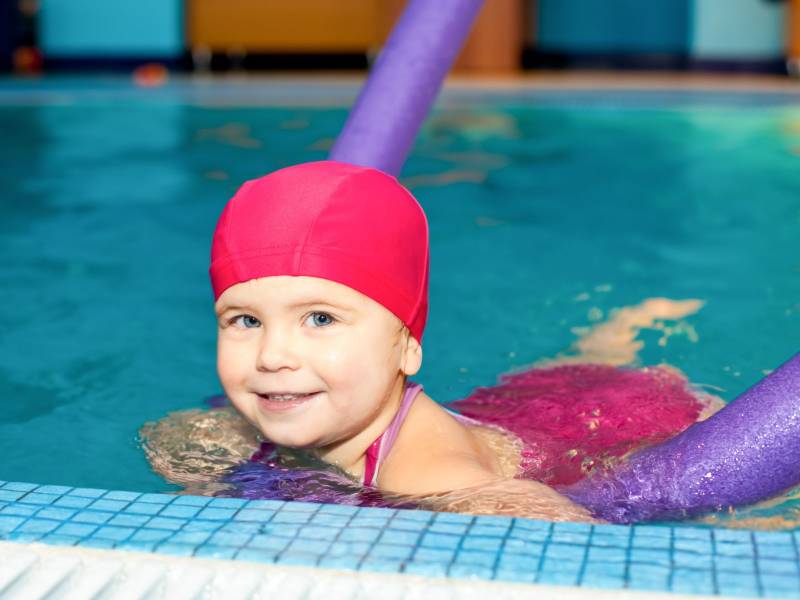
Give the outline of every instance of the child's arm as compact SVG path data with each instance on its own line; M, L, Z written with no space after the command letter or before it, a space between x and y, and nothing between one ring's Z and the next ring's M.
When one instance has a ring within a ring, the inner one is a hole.
M601 522L592 518L588 511L546 485L535 481L515 479L497 481L490 483L440 494L423 503L433 510L481 515L501 515L556 521Z

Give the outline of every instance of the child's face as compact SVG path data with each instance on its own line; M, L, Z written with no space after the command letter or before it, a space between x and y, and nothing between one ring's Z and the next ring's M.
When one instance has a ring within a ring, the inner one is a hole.
M218 320L218 373L224 389L234 406L270 440L279 445L302 448L320 448L346 441L364 430L386 409L397 390L404 374L413 375L420 367L421 350L397 317L377 302L346 286L327 280L311 277L274 276L247 281L228 288L214 305ZM315 394L311 396L274 398L270 395L281 392L292 394Z

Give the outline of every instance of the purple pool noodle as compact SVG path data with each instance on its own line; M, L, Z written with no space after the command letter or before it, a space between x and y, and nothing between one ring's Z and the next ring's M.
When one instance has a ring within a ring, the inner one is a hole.
M560 491L587 508L597 517L616 523L627 523L650 520L681 518L702 512L751 503L773 496L800 483L800 353L783 365L710 418L692 426L671 440L635 453L614 469L580 481Z
M422 122L428 114L443 81L465 40L475 17L481 8L483 0L411 0L397 23L330 154L330 159L376 168L393 175L398 174L412 146Z

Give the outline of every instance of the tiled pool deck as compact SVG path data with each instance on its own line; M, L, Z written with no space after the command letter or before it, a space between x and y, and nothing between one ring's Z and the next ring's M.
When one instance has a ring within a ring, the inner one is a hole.
M0 540L105 549L119 549L176 556L190 556L274 564L448 578L698 594L773 597L800 597L800 577L797 532L768 532L690 527L589 525L396 509L362 508L336 505L142 493L10 482L1 482L0 487Z

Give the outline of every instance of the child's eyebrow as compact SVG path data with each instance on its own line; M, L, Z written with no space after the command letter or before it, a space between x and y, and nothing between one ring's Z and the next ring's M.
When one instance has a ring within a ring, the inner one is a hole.
M328 301L320 299L313 298L311 299L304 299L288 305L288 308L293 309L302 308L310 306L325 306L338 310L342 310L353 313L354 309L348 306L338 304L334 304ZM217 314L222 314L227 311L232 310L252 310L252 307L242 305L230 304L223 304L217 308Z

